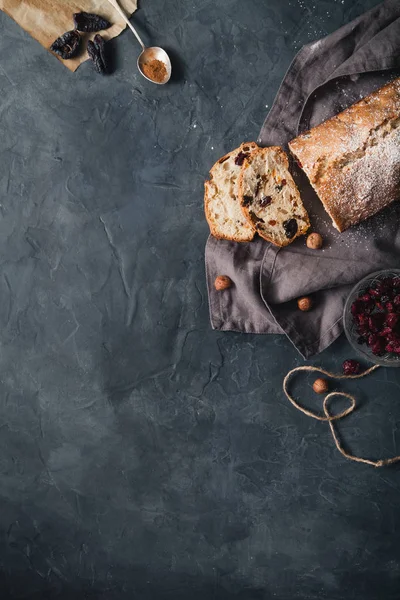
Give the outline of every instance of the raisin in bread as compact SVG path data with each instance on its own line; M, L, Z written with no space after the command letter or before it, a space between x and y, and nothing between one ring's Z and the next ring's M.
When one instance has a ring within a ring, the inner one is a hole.
M205 182L205 213L212 235L217 238L241 242L247 242L252 240L255 234L255 229L247 220L243 213L239 202L237 185L243 162L247 155L259 147L253 142L240 144L241 146L218 160L210 171L210 180Z
M308 215L302 203L298 189L288 169L289 165L286 153L279 147L271 147L256 150L244 160L241 174L239 178L239 197L245 215L253 225L260 236L278 246L285 246L289 244L297 237L306 233L310 225Z

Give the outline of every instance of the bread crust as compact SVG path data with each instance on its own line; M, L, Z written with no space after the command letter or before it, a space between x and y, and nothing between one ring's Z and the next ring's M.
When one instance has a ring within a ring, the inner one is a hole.
M218 223L213 216L211 208L212 198L211 188L216 171L225 161L245 150L251 152L259 148L255 142L244 142L239 147L223 156L216 162L210 170L210 179L204 183L204 207L206 219L210 229L210 233L217 239L221 239L239 242L248 242L252 241L255 235L255 229L252 224L245 220L246 226L241 229L241 233L236 235L228 235L222 231ZM236 199L239 205L239 198Z
M290 142L289 147L292 153L297 159L331 218L334 226L341 232L375 214L400 197L400 78L397 78L332 118L304 133Z
M267 155L272 155L274 160L278 166L284 169L286 184L294 196L297 208L291 207L294 210L292 215L288 214L288 218L295 218L295 211L301 212L301 221L296 220L299 226L296 233L291 238L287 238L282 232L279 241L277 235L273 236L257 223L255 226L257 233L265 240L279 247L284 247L290 244L298 237L305 234L310 226L308 215L302 203L300 195L295 183L289 171L289 162L287 154L281 147L273 146L274 147L261 148L251 153L244 161L241 174L239 178L239 196L243 212L249 222L253 223L252 216L260 205L255 201L249 205L246 200L245 185L246 171L259 156L262 160L266 160ZM279 199L277 194L276 197L277 203L279 206Z

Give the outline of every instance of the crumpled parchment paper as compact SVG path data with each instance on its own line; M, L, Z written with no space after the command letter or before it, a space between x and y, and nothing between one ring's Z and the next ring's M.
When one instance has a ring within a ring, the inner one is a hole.
M0 0L0 8L13 19L45 48L49 49L54 40L65 32L74 28L73 13L82 11L96 13L107 19L114 25L103 33L105 39L110 39L116 37L125 29L126 25L118 13L107 0ZM63 60L56 56L70 71L75 71L81 63L87 59L86 45L87 39L93 38L95 34L83 34L85 38L80 55L73 59ZM129 17L137 9L137 0L119 0L120 6Z

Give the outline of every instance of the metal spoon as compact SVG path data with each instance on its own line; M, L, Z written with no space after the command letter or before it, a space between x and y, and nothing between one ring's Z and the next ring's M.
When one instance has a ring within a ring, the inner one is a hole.
M120 6L117 0L108 0L111 5L115 8L134 34L143 49L137 60L137 66L140 73L148 80L155 84L162 85L168 82L171 76L172 66L168 55L161 47L152 47L146 48L138 33ZM143 66L154 60L158 60L163 63L166 69L166 75L163 81L158 82L146 76L143 71Z

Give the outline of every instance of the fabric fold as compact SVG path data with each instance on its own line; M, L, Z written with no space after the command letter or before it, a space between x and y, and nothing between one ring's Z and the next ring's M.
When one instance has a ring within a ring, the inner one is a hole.
M245 245L209 239L206 246L206 260L211 322L215 329L260 333L285 333L302 355L308 357L323 350L343 332L341 319L345 300L350 289L362 277L381 268L398 267L400 255L400 206L396 204L358 226L340 234L333 228L329 218L303 172L291 160L293 174L311 219L312 228L324 237L324 248L320 251L307 250L303 239L296 240L291 246L281 250L260 239ZM362 98L400 74L400 3L396 0L387 0L325 38L303 47L294 59L282 83L276 98L260 132L258 143L263 146L280 145L286 148L288 142L301 132L322 122ZM218 274L228 274L235 283L229 295L229 304L213 288L213 281ZM313 294L314 308L308 314L297 310L296 297Z

